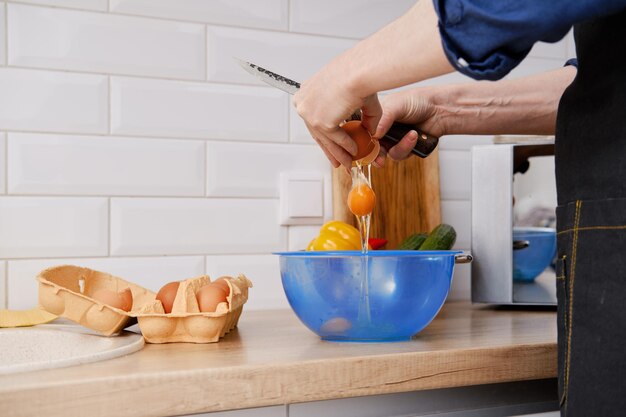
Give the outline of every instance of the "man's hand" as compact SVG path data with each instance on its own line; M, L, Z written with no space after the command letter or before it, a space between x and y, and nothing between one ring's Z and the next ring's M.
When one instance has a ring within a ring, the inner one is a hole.
M387 96L382 99L382 114L374 138L381 138L389 129L394 122L400 122L413 125L418 129L438 137L442 136L447 133L442 111L433 103L428 89L415 89L409 91L401 92ZM374 161L377 166L384 166L385 155L394 160L403 160L412 155L411 151L415 145L418 138L417 132L412 130L404 136L400 142L386 151L381 146L381 155Z
M356 145L339 126L356 111L361 111L364 125L373 135L382 112L376 93L451 72L453 68L445 56L438 28L438 19L431 0L419 0L408 12L371 36L337 57L312 77L303 82L293 101L298 113L304 120L309 131L334 166L343 165L348 168L352 165L352 157L356 152Z
M376 93L363 99L355 92L350 90L349 86L340 75L344 66L340 59L336 59L311 78L303 83L293 99L293 103L314 140L318 143L333 166L337 168L340 164L346 167L350 167L352 162L352 156L356 154L357 148L356 144L339 126L353 114L355 110L361 109L363 125L373 136L382 112ZM329 103L321 106L320 103Z

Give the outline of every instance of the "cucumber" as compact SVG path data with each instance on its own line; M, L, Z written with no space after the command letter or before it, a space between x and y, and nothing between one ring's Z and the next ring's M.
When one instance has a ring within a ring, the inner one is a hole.
M431 231L431 232L421 245L419 246L419 250L450 250L453 246L456 240L456 232L453 227L447 224L440 224Z
M410 235L406 238L398 245L397 250L417 250L423 243L426 239L428 235L424 233L418 233Z

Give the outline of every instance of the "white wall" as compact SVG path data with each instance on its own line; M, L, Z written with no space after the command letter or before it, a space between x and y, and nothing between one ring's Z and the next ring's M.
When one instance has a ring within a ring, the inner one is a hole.
M302 170L330 173L329 164L306 132L285 94L260 84L235 65L231 56L247 59L297 79L306 79L331 58L405 11L413 1L353 0L252 0L214 1L174 0L26 0L0 2L0 307L27 308L36 304L35 274L45 267L69 262L110 272L156 291L165 282L206 273L212 276L245 273L254 283L248 308L287 307L280 285L278 263L271 251L298 249L315 234L317 226L279 226L279 173ZM458 248L469 249L470 146L490 138L449 137L442 140L440 157L444 220L458 228ZM518 75L561 66L568 54L568 42L537 47ZM452 298L468 298L469 267L458 270ZM455 74L442 80L467 80Z

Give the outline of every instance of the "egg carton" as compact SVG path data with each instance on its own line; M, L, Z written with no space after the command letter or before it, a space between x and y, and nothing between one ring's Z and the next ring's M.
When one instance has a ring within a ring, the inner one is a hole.
M195 294L200 287L211 282L211 278L205 275L180 282L171 313L166 315L160 301L156 299L156 293L133 283L107 273L72 265L63 265L42 270L37 277L39 284L39 303L48 312L71 320L107 336L113 335L125 328L137 323L147 342L154 343L186 342L199 343L215 342L236 326L244 305L248 297L248 288L253 285L243 274L234 278L230 277L226 280L231 290L226 302L219 303L215 312L205 313L199 311ZM91 298L92 294L101 289L111 290L117 292L129 287L133 297L133 305L131 310L127 312Z

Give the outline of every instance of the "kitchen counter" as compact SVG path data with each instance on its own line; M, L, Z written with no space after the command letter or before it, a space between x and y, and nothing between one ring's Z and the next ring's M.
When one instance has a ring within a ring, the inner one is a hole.
M237 329L226 335L219 343L199 345L191 344L148 345L139 352L120 358L72 367L4 376L0 377L0 407L3 416L41 415L53 416L84 415L148 416L185 414L381 394L551 378L556 377L556 319L554 310L509 310L452 302L446 304L435 320L412 341L397 343L335 343L322 341L302 325L290 310L262 311L244 311Z

